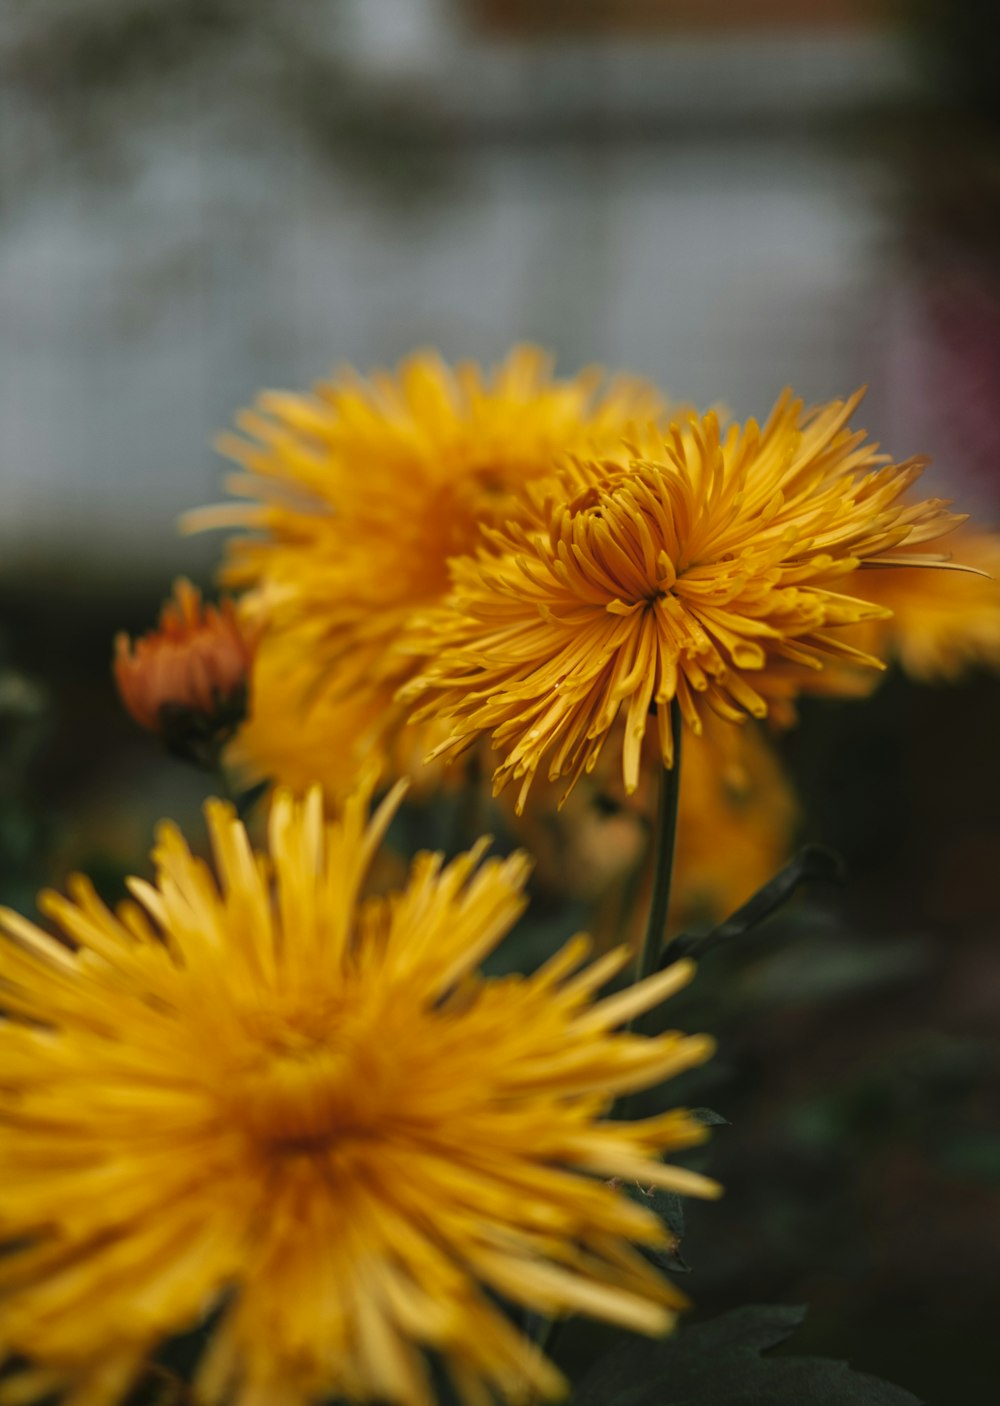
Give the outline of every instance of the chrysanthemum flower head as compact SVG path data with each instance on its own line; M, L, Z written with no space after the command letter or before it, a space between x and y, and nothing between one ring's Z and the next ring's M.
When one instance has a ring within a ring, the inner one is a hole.
M956 682L975 669L1000 672L1000 535L963 526L944 538L898 549L891 569L858 572L845 583L846 592L880 608L882 612L842 631L843 639L856 649L898 665L911 678L920 683ZM800 694L845 698L867 698L882 679L848 657L804 678L797 666L770 667L761 683L767 694L769 717L779 728L793 726L798 720L796 703Z
M922 460L894 464L845 424L857 401L836 402L809 413L786 393L762 429L754 421L722 431L714 414L673 424L664 440L651 430L628 461L578 461L536 495L534 520L511 523L491 533L491 550L454 563L452 595L414 633L415 646L430 663L403 696L426 698L415 717L450 721L453 735L438 750L453 753L487 730L501 755L495 786L519 779L521 805L537 769L547 761L549 778L568 777L570 785L595 762L616 718L624 714L623 775L628 792L638 785L641 749L651 711L655 712L662 761L673 764L669 704L676 699L686 724L698 733L706 707L730 722L767 714L766 695L754 683L775 663L818 669L832 656L880 664L839 638L840 628L886 612L844 593L843 581L864 564L893 564L898 549L939 536L958 521L938 499L911 503L902 496L922 471Z
M257 530L230 540L224 578L229 585L247 591L246 605L267 626L258 668L295 696L294 716L270 708L273 690L260 689L243 749L287 757L286 738L309 709L349 698L367 711L371 724L359 749L345 733L345 751L391 751L405 715L393 698L397 688L416 671L419 662L403 646L413 609L436 603L448 591L448 559L476 548L482 529L518 513L522 485L546 474L568 451L614 453L629 422L659 413L659 398L645 382L623 378L600 390L601 376L591 371L566 380L553 378L550 360L536 348L521 345L489 376L470 363L452 369L430 352L413 356L394 374L380 372L366 380L347 370L309 396L267 394L239 421L245 437L229 435L221 445L246 471L230 480L231 491L254 501L192 514L193 526L240 525Z
M200 592L183 577L175 583L173 596L164 605L157 628L134 642L123 632L116 637L113 670L122 703L140 726L161 736L169 747L186 755L219 748L235 731L246 713L247 685L252 662L255 632L241 624L232 601L224 599L218 606L202 604Z
M226 753L226 764L248 784L280 778L282 784L300 795L318 781L330 806L337 807L356 785L367 758L380 757L387 775L411 778L411 798L460 781L458 770L439 764L425 765L426 754L443 731L404 726L405 710L386 689L374 697L370 690L359 689L349 695L322 689L311 699L303 699L301 677L276 638L258 652L253 672L253 696L249 714Z
M892 612L890 617L872 621L857 631L857 644L898 661L905 672L921 682L954 681L974 668L1000 669L1000 534L962 528L940 545L967 569L929 572L919 567L906 567L908 548L901 549L899 566L890 571L869 571L851 581L851 592ZM933 550L938 544L930 541L925 547Z
M482 861L482 847L446 866L437 855L418 858L405 889L389 899L358 900L365 870L394 805L391 798L366 825L367 794L354 794L339 821L325 825L318 790L300 804L280 793L270 813L269 855L255 854L229 806L210 801L207 812L218 879L169 824L159 834L156 882L131 881L134 900L112 914L81 877L42 905L65 935L58 940L7 910L0 940L0 1362L11 1353L32 1364L0 1385L4 1400L25 1402L62 1388L72 1406L109 1406L123 1397L149 1351L165 1338L217 1316L194 1386L199 1402L299 1406L331 1397L421 1403L430 1397L422 1350L433 1350L468 1402L483 1401L485 1389L556 1394L560 1375L516 1328L499 1303L552 1315L578 1311L653 1334L668 1328L680 1298L633 1246L668 1241L663 1225L604 1178L712 1195L714 1183L659 1160L664 1152L701 1141L701 1128L682 1110L631 1123L608 1118L615 1095L654 1084L710 1054L705 1037L629 1035L617 1027L668 994L690 975L685 964L602 1001L594 993L623 963L619 953L583 967L587 942L577 938L532 977L482 980L475 968L523 910L524 857Z

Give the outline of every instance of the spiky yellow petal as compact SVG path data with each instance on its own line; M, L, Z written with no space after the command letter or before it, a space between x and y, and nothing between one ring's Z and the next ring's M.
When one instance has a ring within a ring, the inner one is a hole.
M490 375L467 363L452 369L432 353L416 354L393 374L378 372L367 380L346 369L310 396L266 394L221 446L243 466L229 487L253 504L206 510L190 516L191 526L250 526L260 533L232 538L224 580L245 592L244 613L265 629L255 668L251 718L239 742L240 755L253 770L293 785L307 769L337 795L350 787L365 756L378 755L389 768L409 770L411 756L425 756L426 737L415 755L408 741L396 745L406 716L393 696L419 665L404 648L410 615L447 594L449 558L476 549L482 530L520 512L518 495L525 484L547 474L569 452L617 453L629 422L659 413L659 398L647 383L622 377L601 390L601 374L590 370L570 379L554 379L550 358L533 346L517 346Z
M490 550L454 563L452 595L413 631L415 649L430 662L400 697L424 699L414 717L452 725L436 754L455 754L486 731L500 755L494 784L520 781L519 806L540 766L573 784L595 761L617 718L624 718L623 773L626 791L635 791L650 713L656 711L662 762L673 765L668 705L676 698L686 724L699 734L706 708L731 721L767 715L767 670L788 662L818 669L829 656L877 666L879 662L841 639L842 627L884 614L882 608L847 594L842 583L864 562L890 561L897 549L938 536L959 522L938 500L911 501L903 497L923 468L920 460L894 465L845 425L856 399L807 412L786 394L761 430L754 421L722 431L714 413L673 424L664 442L652 429L635 447L631 462L579 461L534 494L534 517L490 533Z
M646 1087L707 1058L711 1042L674 1033L651 1039L620 1031L621 1021L661 1000L691 975L688 963L620 996L594 1001L594 990L621 964L617 955L586 968L586 942L576 940L532 977L485 980L475 970L523 910L526 858L483 859L483 846L447 865L434 854L418 858L401 893L361 900L363 876L400 795L397 789L368 822L369 779L333 824L324 820L318 788L300 803L280 792L270 812L268 854L255 854L231 807L215 800L206 807L215 865L197 859L173 825L159 830L155 882L133 881L134 902L113 914L82 879L43 904L64 935L59 941L12 912L0 914L0 1362L11 1353L34 1365L0 1383L0 1400L26 1402L58 1385L80 1406L112 1406L127 1393L146 1356L162 1340L219 1314L197 1372L198 1400L242 1406L304 1406L333 1397L421 1404L431 1399L423 1350L435 1350L471 1404L485 1392L558 1394L560 1375L504 1315L495 1297L540 1313L585 1312L650 1333L666 1330L683 1299L629 1245L664 1241L659 1220L601 1179L627 1176L699 1196L717 1194L714 1182L661 1162L662 1153L699 1141L703 1130L682 1111L633 1124L608 1118L615 1094Z
M905 546L899 551L894 568L860 572L850 583L851 594L891 611L891 618L871 622L858 631L858 644L898 661L907 674L921 681L954 680L976 667L1000 670L1000 534L961 529L941 542L946 566L963 565L971 570L930 570L912 566ZM932 541L921 544L920 553L933 551L938 544Z

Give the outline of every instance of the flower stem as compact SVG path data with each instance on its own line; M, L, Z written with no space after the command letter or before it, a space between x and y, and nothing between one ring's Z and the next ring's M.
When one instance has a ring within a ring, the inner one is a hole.
M554 1317L549 1317L542 1320L534 1337L534 1345L541 1354L549 1355L561 1325L561 1321Z
M635 981L640 981L656 972L663 949L669 906L675 847L680 780L682 721L678 703L675 697L671 702L671 727L673 746L673 767L661 769L656 830L653 841L655 852L652 893L646 931L637 960Z
M483 774L481 754L475 749L468 757L464 781L456 801L451 827L452 832L448 849L449 855L456 855L470 848L481 835L484 817Z

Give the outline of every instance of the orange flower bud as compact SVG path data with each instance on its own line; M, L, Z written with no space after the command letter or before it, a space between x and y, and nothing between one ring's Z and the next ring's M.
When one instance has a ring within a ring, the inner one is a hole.
M246 715L248 678L255 644L243 629L232 601L225 599L217 606L203 606L199 590L183 577L175 583L173 597L163 606L158 627L134 642L123 632L115 638L114 674L123 705L140 726L159 735L171 752L203 766L216 766L221 748L233 735Z

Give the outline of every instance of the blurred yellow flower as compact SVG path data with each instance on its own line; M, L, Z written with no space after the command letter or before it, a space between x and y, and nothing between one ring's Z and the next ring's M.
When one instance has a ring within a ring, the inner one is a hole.
M1000 669L1000 535L961 528L939 546L971 570L929 570L905 567L861 572L850 582L850 593L892 611L891 618L868 622L856 632L859 645L898 662L907 674L920 681L954 680L975 667ZM939 545L932 541L926 546L933 550ZM904 562L907 548L899 553Z
M703 922L720 922L760 889L790 857L800 813L795 793L775 750L759 726L749 723L741 728L730 728L709 716L703 737L687 737L681 776L681 821L677 840L671 926L677 928ZM651 785L647 805L652 819L655 802Z
M411 777L414 792L450 785L461 779L457 769L438 764L424 765L426 753L442 732L405 725L406 712L387 689L378 695L361 688L346 697L334 691L320 691L312 701L303 703L300 676L286 665L281 642L275 639L257 653L253 677L253 691L249 714L226 753L226 764L242 774L246 783L274 779L300 794L318 781L330 805L337 805L356 784L367 757L379 756L388 775Z
M148 1353L165 1338L219 1315L196 1373L195 1396L207 1406L298 1406L335 1397L421 1404L431 1400L422 1348L437 1353L466 1402L526 1390L551 1397L563 1387L559 1373L505 1316L497 1299L551 1316L578 1311L654 1334L668 1329L682 1298L632 1246L670 1242L660 1221L603 1177L713 1196L716 1184L659 1160L662 1153L701 1141L701 1126L681 1109L635 1123L608 1119L615 1095L655 1084L709 1056L708 1038L619 1034L619 1026L679 988L692 971L686 962L603 1001L593 995L625 962L621 950L582 968L588 942L576 938L533 977L483 980L475 969L523 910L524 857L482 862L482 846L444 867L439 856L420 856L402 893L359 902L359 888L399 792L367 824L368 791L352 795L339 822L324 825L318 788L302 804L279 792L270 813L269 856L256 855L230 807L213 800L206 810L219 881L169 824L158 835L156 882L130 881L134 900L112 914L83 877L41 904L66 937L58 939L4 910L0 942L0 1361L14 1354L22 1363L0 1382L0 1401L23 1403L65 1389L68 1406L108 1406L123 1399Z
M794 791L773 747L759 726L732 727L709 715L704 736L686 737L681 775L678 830L669 919L670 932L695 923L719 921L745 902L790 856L799 813ZM639 786L633 795L626 794L617 761L606 748L592 773L583 777L557 813L560 787L541 778L532 794L532 803L519 818L507 802L504 808L513 831L533 854L536 884L553 895L585 900L598 905L597 938L606 918L612 942L622 941L622 901L630 896L637 923L644 919L648 903L643 896L650 874L635 879L649 853L657 802L657 771L662 765L652 736L646 735Z
M856 648L898 664L908 676L921 683L954 682L976 668L1000 671L1000 534L980 532L963 525L945 538L921 543L921 551L939 552L938 570L905 566L912 549L900 547L894 568L861 570L845 584L845 592L878 606L886 613L842 630L842 637ZM770 667L762 684L768 700L770 719L779 727L792 727L798 720L796 701L800 694L858 698L870 695L883 678L849 660L834 660L820 673L805 675L793 665Z
M268 394L238 422L246 437L227 435L221 447L246 470L229 481L232 491L256 502L201 510L188 518L192 527L243 525L262 534L230 539L224 580L247 593L244 609L266 626L251 724L241 744L243 754L283 782L300 769L294 754L300 724L306 738L316 734L309 710L327 710L324 726L334 733L349 777L370 752L391 753L404 716L393 696L421 662L404 647L413 610L436 603L447 591L449 558L475 550L484 528L518 515L523 484L547 474L567 452L614 454L629 423L659 414L659 397L646 382L622 377L601 390L601 375L591 370L566 381L553 378L551 360L535 347L519 346L488 376L469 363L451 369L433 353L416 354L391 375L382 371L365 380L347 370L309 396ZM368 718L363 738L352 736L338 705Z
M805 673L798 665L781 661L770 666L757 685L766 698L768 723L777 731L795 727L799 720L798 701L801 696L862 699L870 696L883 680L884 674L847 657L827 661L822 671ZM884 637L867 631L867 625L885 623L879 619L855 627L847 626L841 632L845 641L858 648L877 649L884 646Z
M646 452L626 463L579 461L533 494L533 517L490 533L491 551L455 561L452 593L412 634L428 665L401 696L423 700L415 719L451 723L452 733L436 752L455 755L486 731L500 754L494 786L520 781L518 807L545 760L550 778L568 777L568 790L596 761L616 718L624 713L623 776L628 793L638 785L642 745L654 704L661 761L673 764L669 704L675 697L686 724L698 734L706 708L730 722L767 715L766 694L754 685L775 663L817 669L830 657L880 665L841 638L841 628L885 612L844 592L844 581L864 562L894 562L898 548L938 537L958 522L938 499L908 503L902 496L923 470L922 460L895 465L845 424L858 398L808 411L786 393L762 429L753 421L721 431L714 413L673 424L655 459Z

